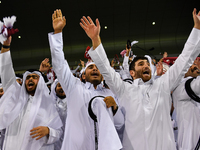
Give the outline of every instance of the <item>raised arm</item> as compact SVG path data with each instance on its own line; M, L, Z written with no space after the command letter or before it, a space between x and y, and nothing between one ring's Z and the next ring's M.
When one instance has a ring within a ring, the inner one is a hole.
M169 85L169 87L165 86L163 87L169 88L170 91L174 90L174 89L180 82L189 68L193 63L196 58L200 52L200 11L197 15L196 13L196 9L193 10L194 27L191 32L189 37L186 42L184 48L182 52L179 56L176 61L164 75L160 78L158 78L162 80L166 83L167 82L166 86L167 85Z
M4 91L6 91L10 86L11 85L15 82L16 82L15 72L14 71L11 58L10 50L10 46L12 37L10 36L3 44L1 51L0 58L0 68L2 83Z
M124 56L123 65L124 71L126 74L127 78L131 78L131 76L129 70L129 65L128 60L129 62L129 56L131 49L131 48L128 49L126 45L126 55Z
M101 43L100 35L100 24L98 19L96 19L96 25L95 25L90 17L83 17L80 24L88 36L92 41L93 46L89 52L89 54L97 66L104 78L109 87L112 91L118 98L125 92L122 91L126 90L124 88L124 84L120 77L118 73L116 73L114 69L110 66L110 64L103 47Z
M82 27L88 36L92 41L94 51L101 43L100 34L100 24L98 19L96 19L96 26L93 22L92 20L88 15L87 19L84 15L83 18L81 20L80 26Z
M49 58L45 58L41 63L39 69L39 71L44 72L42 73L47 73L51 66L49 62Z
M66 20L65 17L62 16L62 14L61 10L57 10L53 13L52 18L54 33L50 33L48 34L49 38L50 48L51 49L52 63L53 68L64 91L65 91L66 95L68 95L67 93L75 87L75 83L77 80L73 75L66 60L65 59L63 50L63 46L62 31L66 24Z

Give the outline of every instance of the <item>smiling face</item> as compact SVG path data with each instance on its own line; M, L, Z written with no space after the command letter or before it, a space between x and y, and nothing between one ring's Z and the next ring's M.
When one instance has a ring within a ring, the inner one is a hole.
M85 79L86 81L91 83L95 86L96 86L101 83L102 79L102 75L101 75L99 70L98 69L95 64L92 64L88 66L85 71Z
M33 96L34 96L35 91L40 77L38 77L40 76L34 73L33 74L29 74L26 78L25 82L25 86L28 93L29 94Z
M151 78L151 70L149 62L145 59L140 59L136 61L135 64L134 69L130 70L130 73L133 78L133 79L142 78L143 81L146 82L150 80Z
M57 96L62 99L66 97L65 93L62 88L60 84L61 83L58 83L55 90Z

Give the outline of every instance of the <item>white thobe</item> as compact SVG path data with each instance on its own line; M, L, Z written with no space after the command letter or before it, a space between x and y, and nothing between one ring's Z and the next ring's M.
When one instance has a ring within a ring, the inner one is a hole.
M196 29L193 29L185 45L184 49L182 53L176 61L174 65L168 70L166 74L155 80L151 80L144 83L141 78L134 80L133 84L126 83L121 80L119 75L116 74L111 67L103 47L101 43L94 51L91 47L89 54L97 66L113 93L119 97L119 102L121 106L125 108L125 128L123 140L123 149L126 150L174 150L176 149L173 132L172 128L170 115L171 103L171 97L170 93L179 83L181 79L187 71L199 53L200 45L199 38L200 40L200 30Z
M200 104L191 99L186 92L185 87L185 82L192 77L187 77L189 78L185 78L181 83L175 90L172 95L173 97L174 105L177 115L176 117L178 126L178 146L179 150L194 150L194 149L196 146L200 136L200 109L198 108L200 105ZM200 76L199 76L191 82L191 88L194 92L196 95L200 96L200 89L199 91L200 85Z
M12 114L12 109L15 110L20 108L20 112L14 121L7 124L4 143L3 146L3 150L24 150L28 149L33 150L53 150L54 148L53 143L58 140L62 133L61 128L60 130L62 124L57 112L54 112L55 108L53 104L49 98L49 103L47 106L47 100L42 99L39 108L36 108L37 106L35 101L32 101L33 97L29 95L26 102L23 106L23 101L16 100L16 98L19 98L18 95L14 95L15 99L9 100L9 102L5 101L1 99L0 104L5 106L8 110L2 111L4 108L1 109L0 115L3 119L0 120L3 122L0 126L4 126L6 121L4 119L8 121L11 119L6 116L10 115L10 111ZM4 91L5 91L4 96L8 96L8 99L13 96L7 94L7 90L9 90L9 88L13 88L13 94L15 93L14 90L18 90L22 97L28 94L21 95L21 91L25 90L25 85L21 86L16 82L14 71L12 66L12 62L10 54L10 51L0 54L0 67L2 75L2 80ZM47 135L36 142L36 140L31 138L30 133L29 127L30 122L33 122L34 127L43 126L48 126L49 130L49 135L47 139ZM35 120L31 120L30 115L34 113L33 110L38 110ZM45 86L43 79L39 79L37 88L38 88L39 84L41 83ZM57 128L51 120L57 121ZM44 94L48 95L47 86ZM37 91L41 92L36 89L35 98L37 95ZM48 114L50 118L43 115ZM52 125L56 128L51 128ZM23 82L25 83L25 78ZM22 92L25 93L27 92ZM45 108L46 105L46 110Z
M94 150L95 148L94 121L89 117L88 110L88 105L91 98L97 95L105 96L107 90L100 90L99 84L96 90L89 90L94 86L88 86L72 75L71 71L66 60L65 61L63 50L62 52L63 46L62 33L55 34L49 33L49 40L51 51L52 61L53 67L55 71L59 81L66 95L68 109L67 107L67 117L65 127L65 132L63 144L61 149L64 150L68 149L69 150ZM102 127L111 130L107 130L99 129L99 131L102 131L101 136L105 130L105 137L98 137L103 138L110 144L98 143L100 144L104 144L104 150L119 150L122 146L119 138L115 129L115 127L113 131L113 124L108 124L110 125ZM105 111L105 105L104 108L102 111ZM103 113L105 114L110 115L107 113ZM110 117L106 117L107 119ZM103 140L99 140L99 142ZM99 107L102 108L104 107Z
M120 70L121 69L119 73L120 73L121 77L123 80L126 79L132 79L132 78L129 72L129 67L128 60L129 62L129 57L125 56L124 57L123 64L122 65L123 67L120 66Z
M65 124L67 116L67 102L66 98L62 99L61 99L57 97L56 100L56 101L55 105L61 119L63 124L62 129L63 133L60 138L59 141L58 140L55 144L54 142L54 148L55 146L54 150L60 150L61 148L64 136L65 126Z

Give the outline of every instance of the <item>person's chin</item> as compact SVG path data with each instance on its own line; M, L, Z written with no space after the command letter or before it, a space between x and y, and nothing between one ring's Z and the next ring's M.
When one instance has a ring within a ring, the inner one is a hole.
M144 82L146 82L150 80L151 78L151 76L143 76L142 78Z

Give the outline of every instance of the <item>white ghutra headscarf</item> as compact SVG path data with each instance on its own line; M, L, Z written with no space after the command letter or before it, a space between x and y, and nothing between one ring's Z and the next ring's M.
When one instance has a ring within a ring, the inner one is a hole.
M27 149L31 150L40 149L44 143L44 140L41 139L39 140L32 139L30 135L30 130L35 127L42 126L47 126L54 129L58 129L62 127L62 122L56 109L52 102L51 98L49 94L49 90L45 83L43 78L40 72L37 71L31 72L26 71L23 77L23 83L21 87L17 82L16 82L9 87L0 101L0 129L8 128L13 126L13 128L17 127L17 125L21 122L19 121L24 116L20 113L23 111L24 107L27 102L29 95L26 90L25 83L26 77L30 74L34 73L40 76L32 102L27 125L21 149ZM17 136L17 131L16 134ZM16 135L11 135L14 136Z

